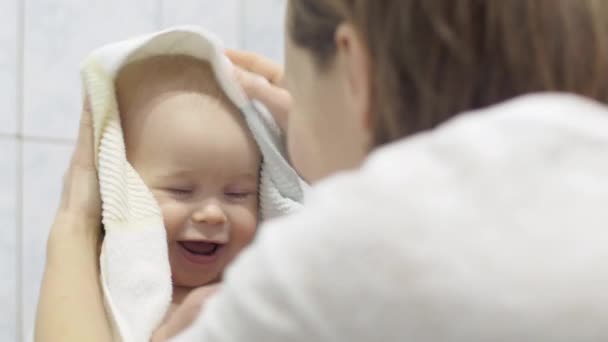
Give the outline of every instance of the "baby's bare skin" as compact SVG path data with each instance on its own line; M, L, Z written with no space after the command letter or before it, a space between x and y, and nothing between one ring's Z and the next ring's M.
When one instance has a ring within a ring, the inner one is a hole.
M151 191L158 203L162 212L166 229L173 284L173 299L164 324L171 324L171 315L196 314L191 306L179 307L194 289L203 288L194 292L198 296L210 294L220 280L224 269L253 238L258 222L258 198L257 193L261 155L240 112L226 97L215 80L209 64L185 56L153 57L131 64L121 71L115 82L127 152L127 158Z

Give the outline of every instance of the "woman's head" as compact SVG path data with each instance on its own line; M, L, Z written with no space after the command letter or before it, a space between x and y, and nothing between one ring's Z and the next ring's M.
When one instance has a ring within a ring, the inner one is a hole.
M290 117L290 152L295 163L308 178L317 179L339 169L352 167L359 163L370 149L420 131L432 128L460 112L485 107L525 93L548 91L565 91L583 95L604 102L608 101L608 2L593 0L519 0L499 1L477 0L290 0L287 20L286 57L287 61L286 78L294 99L295 110Z

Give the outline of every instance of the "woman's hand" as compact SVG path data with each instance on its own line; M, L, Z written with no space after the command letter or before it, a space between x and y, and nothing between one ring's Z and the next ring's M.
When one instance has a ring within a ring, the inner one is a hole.
M260 102L266 106L273 115L277 123L283 132L286 131L288 116L292 106L292 98L290 94L282 85L284 74L283 68L279 65L272 61L259 55L248 52L233 50L227 50L226 54L235 66L235 74L247 96Z
M80 121L78 137L68 170L64 176L60 205L56 216L55 223L52 228L48 243L49 252L53 253L57 244L61 245L62 239L65 234L76 234L89 239L91 243L99 243L101 232L101 202L94 156L94 144L92 115L88 98L84 100L82 115Z
M151 342L158 342L165 341L176 336L190 326L198 316L206 303L217 291L220 285L218 284L214 284L201 287L194 290L188 294L182 303L157 330L152 338Z
M99 251L101 227L101 204L94 158L93 130L91 113L89 103L85 100L76 147L66 174L59 208L49 236L45 271L41 287L36 319L35 338L36 342L55 341L112 341L111 327L105 311L99 276Z

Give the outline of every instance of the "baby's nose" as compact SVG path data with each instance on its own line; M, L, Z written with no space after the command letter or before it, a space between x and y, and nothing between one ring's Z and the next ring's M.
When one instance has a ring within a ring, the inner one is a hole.
M209 201L204 203L194 212L193 216L193 220L198 223L203 223L203 224L216 226L226 224L227 218L221 204L217 203L214 201Z

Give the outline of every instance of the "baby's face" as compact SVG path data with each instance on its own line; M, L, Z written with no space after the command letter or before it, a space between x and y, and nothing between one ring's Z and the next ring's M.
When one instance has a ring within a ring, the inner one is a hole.
M261 157L256 145L239 113L232 107L213 96L189 89L178 88L165 91L140 91L147 100L131 105L122 115L131 117L134 122L124 122L128 159L152 192L161 208L167 232L169 255L174 285L191 288L219 280L226 265L253 239L258 219L258 186Z

